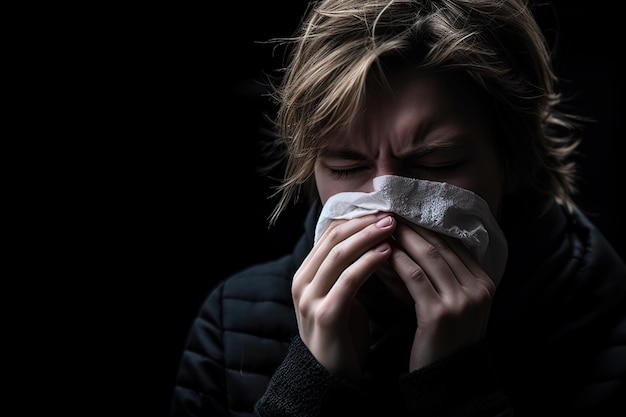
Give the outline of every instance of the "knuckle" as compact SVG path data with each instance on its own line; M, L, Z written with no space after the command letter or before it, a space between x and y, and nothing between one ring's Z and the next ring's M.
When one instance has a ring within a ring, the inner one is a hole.
M344 252L341 247L342 246L334 246L329 252L327 256L328 259L332 261L342 259Z
M319 326L323 328L327 328L331 327L336 320L331 310L325 306L321 306L314 311L314 317L315 323Z
M297 305L299 316L306 318L310 317L311 315L311 307L309 303L299 303L295 305Z
M292 285L292 298L294 302L294 305L299 305L301 300L301 293L299 289Z
M474 302L468 298L460 297L451 297L446 299L440 304L440 308L433 313L436 314L439 320L446 321L457 319L465 314L465 313L474 309Z
M427 257L431 259L437 259L442 257L442 255L440 249L436 246L432 244L430 244L425 247L424 252Z
M408 275L408 279L411 281L419 283L423 282L428 279L425 273L421 267L417 266L414 266L410 271Z
M485 273L481 277L482 282L484 283L484 287L487 289L487 294L491 299L495 293L497 287L496 286L495 282Z
M476 298L481 304L491 302L491 301L495 292L495 285L491 279L487 278L484 283L484 285L480 286L480 290L477 291Z
M294 277L291 283L291 288L292 298L298 303L301 298L303 293L306 286L306 283L304 279L301 274L297 272Z
M344 270L339 277L337 281L339 284L349 292L352 292L358 288L359 284L358 276L354 273L348 270Z
M448 314L452 317L456 317L461 316L463 312L467 311L472 309L475 301L468 297L462 296L464 297L456 297L452 302L448 303L448 306L447 310Z
M336 241L340 240L340 232L341 228L340 225L333 225L329 228L328 232L327 239L332 242L336 242Z

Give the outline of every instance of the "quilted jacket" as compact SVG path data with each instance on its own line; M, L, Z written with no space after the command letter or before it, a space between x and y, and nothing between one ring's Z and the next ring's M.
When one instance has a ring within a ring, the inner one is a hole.
M516 200L505 204L507 215L500 221L510 247L506 271L495 295L485 342L407 375L406 370L415 321L412 313L399 307L376 279L370 279L361 291L370 316L372 343L363 386L354 387L337 379L318 364L299 339L290 290L292 276L312 246L314 229L320 206L313 205L305 221L306 230L290 255L242 270L216 286L207 297L191 327L181 360L171 405L170 416L205 416L209 417L349 415L432 416L458 415L591 416L626 415L626 264L581 211L569 215L556 203L539 204L531 200Z

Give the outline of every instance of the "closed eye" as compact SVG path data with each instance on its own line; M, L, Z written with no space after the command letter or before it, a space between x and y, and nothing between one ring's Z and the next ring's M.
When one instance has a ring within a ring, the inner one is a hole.
M332 168L328 167L329 173L330 171L331 176L337 179L343 179L362 173L370 168L363 166L357 167L344 169L340 169Z
M448 162L444 163L428 164L411 164L411 170L414 171L417 176L426 175L451 175L456 170L460 168L464 165L466 161L462 160L463 161Z

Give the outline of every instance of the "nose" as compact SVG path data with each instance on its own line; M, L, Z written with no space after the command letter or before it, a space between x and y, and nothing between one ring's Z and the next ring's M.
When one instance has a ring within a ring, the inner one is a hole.
M392 165L382 165L377 167L373 172L372 176L367 183L366 189L361 191L370 192L374 191L373 180L376 177L391 175L405 177L411 177L411 173L407 170L402 168L399 163Z
M399 160L393 163L388 163L379 165L374 172L375 172L374 176L376 177L386 175L392 175L406 177L411 177L411 172L407 167L403 167Z

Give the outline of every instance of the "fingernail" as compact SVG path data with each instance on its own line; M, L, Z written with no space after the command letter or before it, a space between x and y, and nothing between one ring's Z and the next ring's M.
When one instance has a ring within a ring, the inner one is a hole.
M377 227L381 228L385 228L391 226L392 222L392 218L391 216L387 216L377 222L376 225Z
M374 249L378 252L386 252L390 247L388 243L384 242L383 242Z

